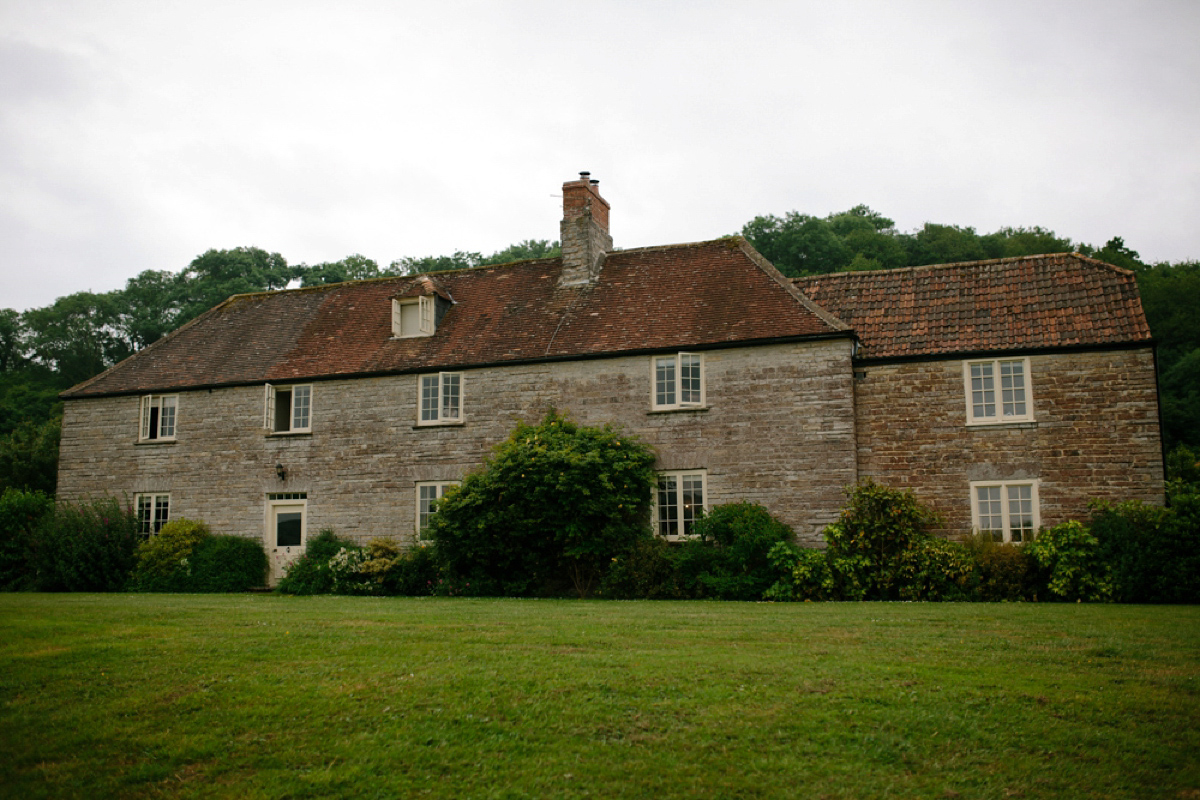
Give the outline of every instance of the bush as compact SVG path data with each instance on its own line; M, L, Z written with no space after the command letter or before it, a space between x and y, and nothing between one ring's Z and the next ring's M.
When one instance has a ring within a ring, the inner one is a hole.
M423 596L433 594L441 576L440 569L434 547L419 546L398 554L382 577L382 590L384 594L408 596Z
M180 518L169 522L158 532L140 545L137 552L137 562L129 588L135 591L166 592L242 592L265 585L268 562L260 540L230 535L212 535L207 525L201 522Z
M977 598L984 602L1032 600L1035 596L1034 573L1035 565L1022 545L995 542L991 535L974 535L967 539L965 545L978 568Z
M679 585L673 556L675 547L664 539L647 532L645 536L638 538L625 553L613 557L611 564L597 593L604 597L619 599L677 599L685 596Z
M937 521L937 516L917 500L911 491L902 491L883 486L866 479L847 491L848 501L836 524L828 526L825 531L831 569L838 592L845 599L895 599L900 596L900 557L932 537L929 531Z
M185 591L198 592L227 593L242 592L266 586L268 563L267 556L260 539L231 535L212 535L199 542L191 557L191 578Z
M1113 598L1119 602L1158 603L1200 602L1200 526L1189 525L1186 518L1186 500L1168 508L1131 501L1117 505L1095 504L1090 522L1091 533L1098 540L1098 558L1112 570Z
M969 550L960 543L937 538L931 538L919 542L899 555L897 569L897 588L900 599L919 601L965 601L975 598L979 578L977 566Z
M7 488L0 497L0 590L15 590L32 588L35 574L33 557L38 529L44 517L53 511L54 499L41 491L25 491Z
M582 427L552 410L536 427L520 423L482 468L467 475L461 486L448 489L428 527L452 585L472 585L473 593L528 596L564 593L571 589L585 597L602 581L614 558L628 551L647 529L652 489L656 481L653 452L635 438L611 429Z
M1072 520L1041 532L1034 541L1026 545L1026 550L1036 566L1038 594L1039 598L1073 601L1107 601L1112 599L1113 591L1111 569L1100 557L1099 542L1080 522Z
M108 497L75 504L61 501L57 503L52 514L47 515L38 532L35 554L37 588L44 591L119 591L125 587L135 564L135 552L140 541L138 520L132 509L114 498Z
M327 594L334 592L339 577L345 583L345 574L336 575L329 562L341 551L355 551L360 549L351 542L338 538L332 529L325 529L307 542L305 553L288 567L285 575L275 589L281 593L300 595Z
M792 538L793 531L757 504L743 502L717 506L697 520L694 527L694 537L683 543L676 560L680 583L684 591L695 596L734 600L759 600L778 578L778 571L769 555L773 547Z
M156 591L161 592L186 591L192 573L191 558L198 544L212 535L204 523L182 518L168 521L161 529L137 546L136 563L131 582L131 588L140 591Z
M768 555L780 578L764 593L764 599L783 600L829 600L838 599L834 578L827 551L810 548L799 548L787 542L780 542L773 547Z

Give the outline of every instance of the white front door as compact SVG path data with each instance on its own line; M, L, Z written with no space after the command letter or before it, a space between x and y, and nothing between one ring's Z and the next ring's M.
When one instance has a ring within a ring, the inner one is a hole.
M288 567L304 553L306 541L306 501L284 501L269 501L267 518L266 547L270 565L269 585L274 586L283 577Z

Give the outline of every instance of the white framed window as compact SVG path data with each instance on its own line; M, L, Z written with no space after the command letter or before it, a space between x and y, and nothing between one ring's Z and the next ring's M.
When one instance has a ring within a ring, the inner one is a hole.
M682 352L677 354L652 357L652 409L663 410L704 407L705 402L705 388L703 355Z
M1040 527L1040 514L1038 492L1038 482L1026 480L1003 482L970 482L973 527L977 532L991 537L994 541L1019 543L1032 541Z
M304 433L311 432L312 401L312 385L275 386L266 383L264 402L264 429L274 433Z
M1033 421L1033 398L1029 379L1030 373L1028 358L963 361L966 400L967 424L972 425Z
M170 518L170 493L141 493L135 495L135 501L139 534L144 537L148 537L158 532Z
M176 436L178 399L178 395L144 395L141 401L139 440L143 441L166 440L174 440Z
M392 322L393 336L397 338L432 336L436 326L436 301L434 296L422 296L408 299L392 299Z
M424 532L428 527L430 518L434 512L433 508L435 501L443 497L447 488L459 485L459 481L431 481L429 482L418 482L416 489L416 511L415 527L418 538L423 538Z
M454 424L462 423L463 377L461 373L444 372L433 375L424 375L419 378L418 424L423 425Z
M701 470L660 472L658 476L654 516L657 534L674 542L691 537L695 523L706 508L706 472Z

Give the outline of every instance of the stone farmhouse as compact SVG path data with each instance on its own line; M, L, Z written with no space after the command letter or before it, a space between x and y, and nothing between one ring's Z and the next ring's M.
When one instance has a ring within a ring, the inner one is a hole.
M129 496L148 535L177 516L206 520L215 531L263 538L276 578L313 532L328 527L360 542L386 535L409 545L418 541L434 500L487 457L519 420L534 422L554 407L589 425L614 424L646 440L657 453L660 476L652 523L667 539L685 536L700 509L741 499L760 503L793 528L800 543L815 545L844 502L843 489L863 477L911 489L945 515L947 535L982 529L1003 540L1025 540L1042 526L1084 515L1089 498L1162 500L1163 473L1153 347L1131 272L1073 254L787 280L740 236L692 244L613 250L608 205L587 173L563 186L562 256L482 268L235 296L104 373L66 391L58 491L66 499L109 493Z

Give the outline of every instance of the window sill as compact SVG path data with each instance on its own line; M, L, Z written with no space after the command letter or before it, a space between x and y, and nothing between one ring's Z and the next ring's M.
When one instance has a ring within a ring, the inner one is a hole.
M672 414L685 413L706 413L711 409L707 406L690 406L686 407L664 408L651 409L646 415Z
M439 421L421 422L412 426L414 430L429 428L462 427L465 425L465 420L455 420L453 421Z
M265 434L266 438L312 437L312 430L307 430L305 431L272 431Z
M158 446L175 445L178 441L173 438L171 439L155 439L137 440L135 443L136 446Z
M968 422L965 426L969 429L1037 429L1039 423L1035 420L1024 420L1020 421L992 422Z

